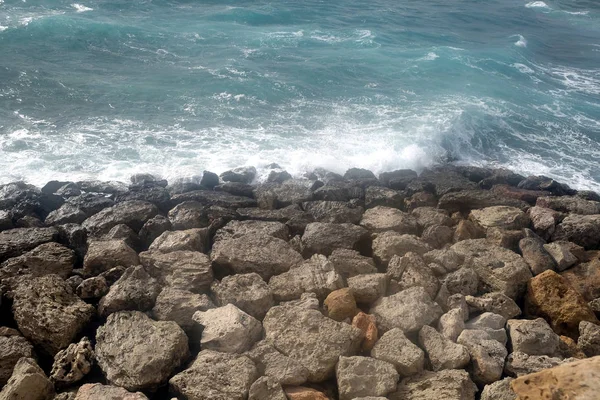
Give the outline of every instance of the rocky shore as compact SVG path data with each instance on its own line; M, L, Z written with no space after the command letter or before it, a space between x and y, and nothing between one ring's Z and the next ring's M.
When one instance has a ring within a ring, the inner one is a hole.
M171 183L147 174L132 176L130 184L115 182L50 182L40 189L20 182L0 186L0 400L74 399L301 400L425 400L594 399L600 392L600 195L578 191L546 177L525 177L509 171L447 165L418 173L406 169L376 175L367 170L351 169L343 176L318 169L297 180L274 164L266 183L254 183L256 170L246 166L218 175L206 171L199 179Z

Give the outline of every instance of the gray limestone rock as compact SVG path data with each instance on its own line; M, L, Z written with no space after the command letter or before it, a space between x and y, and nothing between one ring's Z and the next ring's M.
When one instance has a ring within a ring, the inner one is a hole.
M520 320L514 319L508 320L507 325L511 348L513 352L520 352L532 355L547 355L551 356L556 354L559 345L560 339L545 320L541 318L533 320Z
M274 305L273 296L269 287L258 274L254 273L248 274L240 274L224 277L221 282L215 281L211 287L217 305L224 306L227 304L233 304L243 311L256 318L262 320L267 311Z
M376 342L371 352L371 356L377 359L383 360L393 364L400 375L404 377L414 375L424 370L424 351L410 341L399 328L394 328L383 334L381 338Z
M128 268L119 279L110 288L108 293L99 301L98 310L101 316L106 316L114 312L130 310L146 311L152 308L160 291L160 286L158 282L147 273L143 266L137 266Z
M54 387L42 370L32 358L21 358L16 364L9 380L0 393L0 400L50 400L54 394Z
M351 400L358 397L371 396L384 396L396 390L399 375L392 364L384 361L367 357L354 356L350 357L341 356L336 367L336 375L340 400Z

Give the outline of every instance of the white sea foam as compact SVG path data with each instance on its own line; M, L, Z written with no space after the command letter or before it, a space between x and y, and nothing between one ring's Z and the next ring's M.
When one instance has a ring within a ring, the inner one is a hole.
M518 41L514 43L515 46L522 47L527 47L527 41L524 36L520 35L513 35L517 37L518 37Z
M8 27L0 25L0 32L1 32L8 29Z
M523 64L519 63L515 63L511 65L511 66L515 68L520 72L526 74L533 74L535 71L529 67Z
M434 52L429 52L427 55L416 60L419 61L431 61L435 60L440 57Z
M84 5L78 3L74 3L70 5L76 10L76 12L80 13L88 11L93 11L93 8L88 7Z
M533 1L528 3L524 6L527 8L541 8L550 9L550 7L543 1Z

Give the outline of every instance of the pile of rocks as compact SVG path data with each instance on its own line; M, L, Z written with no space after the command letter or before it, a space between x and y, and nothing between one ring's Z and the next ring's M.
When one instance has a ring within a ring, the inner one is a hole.
M218 176L206 171L200 180L171 183L146 174L133 176L130 185L114 182L50 182L41 189L20 182L0 186L0 399L250 399L257 400L346 399L551 399L594 398L600 387L600 196L591 192L578 192L547 177L524 177L506 170L445 166L420 173L404 169L376 176L368 170L352 169L342 176L319 169L298 180L276 166L265 183L253 184L257 170L243 167Z

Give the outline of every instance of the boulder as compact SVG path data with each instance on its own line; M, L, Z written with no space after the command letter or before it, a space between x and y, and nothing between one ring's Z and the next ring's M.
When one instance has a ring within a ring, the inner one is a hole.
M389 362L395 366L400 376L404 377L414 375L420 373L424 368L424 362L425 356L423 351L409 340L399 328L394 328L385 333L375 344L371 352L371 356L377 359Z
M479 277L475 271L471 268L463 267L445 276L444 283L450 294L474 295L477 293L479 286Z
M102 240L123 240L128 246L137 251L139 251L142 247L142 245L138 235L128 226L123 224L119 224L112 228L107 234L102 236Z
M345 223L358 224L363 216L364 210L362 207L353 205L351 203L339 201L313 201L303 203L302 208L313 216L316 222L329 223Z
M406 211L410 211L416 208L421 207L435 207L437 204L437 199L434 194L424 191L419 191L404 199L404 208Z
M0 393L0 400L49 400L53 398L54 394L54 387L43 371L32 358L21 358L16 364L9 380Z
M519 241L525 237L524 230L505 230L498 228L489 228L486 232L485 236L488 242L491 244L506 248L517 253L520 253L519 246Z
M506 320L502 315L486 312L468 320L465 324L465 328L468 330L478 330L485 331L490 337L490 338L498 341L504 346L506 346L507 340L507 336L505 328Z
M442 266L444 270L443 270L442 274L450 273L459 269L463 265L464 261L464 256L460 255L452 250L448 248L432 250L422 255L424 260L424 261L430 265L433 263Z
M371 273L373 274L358 275L347 279L348 286L352 291L352 293L357 303L367 304L371 304L373 303L386 294L389 282L389 278L386 274L380 273Z
M493 292L484 294L480 297L466 296L465 299L469 307L480 312L490 312L501 315L507 320L518 316L521 314L521 310L517 304L509 297L501 293Z
M211 287L217 305L222 306L229 304L233 304L245 312L261 321L267 311L274 305L273 296L266 282L256 273L241 274L224 277L221 282L215 281Z
M393 189L399 190L403 190L407 184L416 179L418 176L416 172L412 170L408 169L399 170L384 172L379 175L379 181L383 184Z
M468 350L470 354L472 363L470 367L471 373L476 383L483 384L493 383L501 378L506 357L508 353L504 345L491 337L486 331L465 329L456 341L460 344L464 345Z
M514 352L508 355L504 369L505 369L505 374L517 377L541 371L542 370L554 367L567 362L574 361L574 359L568 359L564 360L558 357L551 357L544 355L530 355L519 352Z
M418 254L410 252L401 257L394 255L388 265L386 274L391 278L390 289L391 294L413 287L421 287L425 289L430 298L435 298L439 288L439 282L434 273Z
M514 380L511 384L511 388L519 398L542 398L561 399L565 400L569 398L578 399L591 399L595 398L600 390L600 356L587 359L567 363L532 374L522 376Z
M288 399L283 390L282 386L275 379L268 377L262 376L254 382L250 388L248 398L248 400L286 400Z
M481 227L469 220L460 220L456 226L454 236L454 242L459 242L464 240L484 238L486 234Z
M85 303L74 294L70 286L57 275L48 275L20 283L14 293L13 314L19 329L23 335L50 355L54 355L73 341L80 331L84 328L95 313L94 307Z
M300 385L306 382L308 378L309 372L305 367L296 360L286 356L273 347L272 345L265 341L260 341L254 345L252 349L245 354L254 362L258 371L259 375L268 377L281 385Z
M533 230L541 237L545 240L549 240L553 234L556 228L556 225L560 219L561 215L557 212L547 208L534 206L536 207L529 208L528 212Z
M453 241L455 230L451 227L440 225L433 225L425 228L421 236L422 239L431 246L435 248L441 248Z
M338 321L343 321L347 319L351 319L358 313L358 309L356 303L352 290L348 288L343 288L331 292L325 299L323 305L324 310L327 316L332 319Z
M100 315L105 316L116 312L129 310L146 311L152 308L160 291L160 286L158 282L147 273L143 266L129 267L118 280L110 287L109 292L100 301L98 307L98 311Z
M402 209L404 204L405 193L385 187L374 186L370 186L365 189L365 208L369 209L374 207L381 206Z
M564 271L568 269L579 262L578 258L571 252L571 248L568 242L564 242L559 241L542 245L544 248L550 255L554 260L556 264L556 271Z
M263 279L268 280L271 276L283 273L287 271L292 267L302 263L303 259L299 253L292 249L288 243L281 239L266 235L246 235L242 237L217 242L213 247L211 254L211 258L216 267L235 273L248 273L255 272L259 274Z
M494 206L481 209L472 210L469 216L470 219L484 229L497 228L508 230L516 230L528 227L530 222L529 216L520 209L521 208L506 206Z
M174 194L171 198L171 202L173 207L184 202L191 201L197 202L206 207L215 206L222 207L228 209L233 209L249 207L257 207L257 202L255 199L245 196L234 195L224 191L194 190L178 194Z
M525 237L519 241L519 248L524 259L529 266L533 275L537 275L547 270L556 270L557 268L556 263L550 254L544 249L544 241L536 235L536 236Z
M365 229L355 225L346 223L342 224L333 224L327 223L315 222L307 225L302 238L303 248L306 256L310 256L314 254L322 254L327 256L331 255L334 250L341 248L358 250L361 246L368 238L368 233Z
M582 215L570 214L559 223L551 237L551 241L563 240L570 241L587 249L593 249L598 248L600 241L600 214L594 215Z
M200 343L202 348L212 350L229 353L242 353L250 349L253 344L260 339L262 332L261 322L247 314L232 304L224 305L226 306L196 312L193 316L193 320L204 327Z
M513 352L521 352L530 355L544 355L553 356L558 350L560 341L559 336L555 333L544 319L539 318L534 320L522 320L512 319L508 320L506 324L510 340L510 345Z
M510 377L507 377L499 381L486 385L483 389L481 395L481 400L517 400L517 396L511 388L510 385L514 379Z
M108 233L115 225L124 224L130 227L133 231L138 232L147 221L158 214L158 208L151 203L139 200L131 200L118 203L111 207L102 210L83 221L82 225L92 236L99 236Z
M443 313L441 307L432 300L423 287L412 287L391 296L381 298L373 304L369 313L376 317L378 329L383 332L387 331L394 328L399 328L404 332L415 332L421 329L425 325L430 324L439 318Z
M172 230L173 227L169 219L161 215L156 215L156 216L148 220L142 227L139 232L139 238L144 248L148 248L153 241L166 231Z
M109 291L109 286L106 280L103 276L97 276L83 280L77 285L75 289L75 293L81 298L85 300L92 299L98 299L106 295Z
M547 196L551 194L547 191L531 190L518 188L503 184L495 184L491 189L492 192L500 196L504 197L508 197L512 198L526 202L531 205L534 205L539 197Z
M340 400L351 400L359 397L372 396L384 396L396 390L399 375L392 364L384 361L367 357L354 356L350 357L341 356L336 367L336 375Z
M438 204L438 208L445 210L451 213L456 212L460 212L467 213L474 209L482 209L487 207L500 206L504 206L515 207L524 210L529 206L526 202L508 197L501 196L488 190L476 190L464 190L459 192L447 193L440 198Z
M244 167L239 167L223 172L220 176L221 180L228 182L239 182L248 184L252 182L255 177L257 172L255 167L251 166L242 166Z
M577 344L578 348L582 350L588 357L600 356L600 326L586 321L582 321L579 326L579 331L580 335L578 339Z
M72 343L65 349L60 351L55 355L50 376L50 379L57 387L70 385L81 380L86 375L90 372L95 358L91 343L87 337L83 337L78 343Z
M447 339L452 340L450 341L455 342L460 334L465 329L464 316L465 313L463 309L459 308L453 308L441 316L438 322L437 328L441 335Z
M122 182L106 181L89 180L87 181L82 181L76 182L77 187L81 190L87 192L107 194L116 194L124 192L128 190L127 185Z
M281 307L282 306L295 307L305 309L320 310L320 303L318 298L316 294L311 292L308 292L301 295L300 299L280 302Z
M568 283L580 293L586 301L592 301L595 299L600 298L600 259L595 259L587 263L580 264L561 273L560 275L568 281Z
M179 231L166 231L153 241L149 248L150 251L158 251L166 253L176 251L194 251L208 253L210 236L208 228L196 228Z
M216 307L207 295L193 293L189 291L168 287L164 287L156 299L152 312L154 318L160 321L174 321L192 338L196 325L192 318L196 311L204 311Z
M281 239L287 241L290 236L288 227L283 223L276 221L266 221L254 220L240 221L234 220L229 222L222 228L217 231L214 237L213 241L216 242L223 240L233 239L241 237L248 234L263 234Z
M470 360L470 356L466 347L460 344L455 343L438 332L433 327L425 325L421 329L418 336L421 347L426 351L434 371L446 369L462 369L466 367Z
M412 252L421 255L433 250L431 246L414 235L402 234L394 231L390 231L379 234L373 241L372 246L374 260L386 267L394 255L402 256L409 252Z
M187 336L175 322L159 321L154 321L141 312L135 311L124 311L111 314L107 319L106 323L97 330L96 358L99 365L109 382L131 391L142 390L154 390L167 381L174 371L186 361L189 355Z
M544 176L530 176L520 182L517 187L530 190L543 190L548 191L552 194L558 196L569 195L574 194L574 190L570 189L568 185L559 183L551 178Z
M424 229L431 226L445 226L450 227L454 225L453 220L449 217L447 212L433 207L419 207L411 210L411 215L417 219L417 223L421 229Z
M419 230L417 219L412 215L390 207L377 206L377 207L366 210L361 221L360 225L372 232L378 232L395 231L402 234L417 234Z
M378 271L374 263L372 258L363 256L357 251L346 249L335 249L327 259L333 264L334 268L344 279L348 279L352 277L367 274L377 273Z
M100 241L94 240L89 245L87 253L84 260L83 268L85 275L94 276L106 271L114 267L120 266L127 267L139 265L139 261L138 254L122 240L118 240Z
M470 378L468 373L463 370L445 370L437 372L425 371L417 375L403 379L398 386L398 390L387 397L391 400L429 400L433 399L456 400L474 400L477 388Z
M147 272L161 284L177 289L184 290L188 290L195 293L201 292L209 288L213 280L213 272L211 266L210 259L204 253L189 251L176 251L168 253L164 253L155 251L140 252L140 263L146 268Z
M109 385L105 385L97 383L89 384L89 383L81 386L77 392L75 398L72 400L104 400L108 399L131 400L149 400L143 393L139 392L132 393L120 387Z
M0 262L4 261L10 258L19 256L45 243L57 241L59 236L59 231L55 228L15 228L0 232Z
M600 214L600 202L589 200L576 196L545 196L537 198L536 206L547 208L561 212L584 215Z
M579 334L579 324L582 320L594 323L599 323L593 312L580 294L570 285L566 279L553 271L547 271L530 280L527 286L527 293L525 299L525 311L528 315L541 317L548 321L553 329L557 334L565 335L576 339Z
M291 205L313 200L313 191L322 182L299 179L291 179L280 183L267 183L261 184L254 188L254 196L257 200L259 208L273 209L282 208ZM320 199L323 200L330 200L328 199Z
M378 331L376 325L376 320L374 316L366 314L360 310L352 320L352 326L358 328L361 332L363 338L361 344L361 350L364 352L370 352L378 339Z
M206 206L197 201L184 201L171 209L168 213L168 219L171 223L173 230L183 230L199 228L203 228L209 226L208 214Z
M527 283L532 276L529 267L522 257L507 249L498 246L490 245L485 239L477 239L473 240L464 240L453 245L451 249L465 258L465 266L473 269L479 277L479 293L493 292L498 291L514 299L519 297L524 291Z
M270 309L263 322L266 340L273 344L279 351L302 364L309 372L308 380L312 382L320 382L326 380L332 376L339 356L350 356L356 354L363 338L360 330L347 324L334 321L322 315L319 311L288 307L277 306Z
M14 329L4 327L0 327L0 388L4 386L9 379L16 364L22 358L35 358L33 347L24 337L20 335L18 331Z

